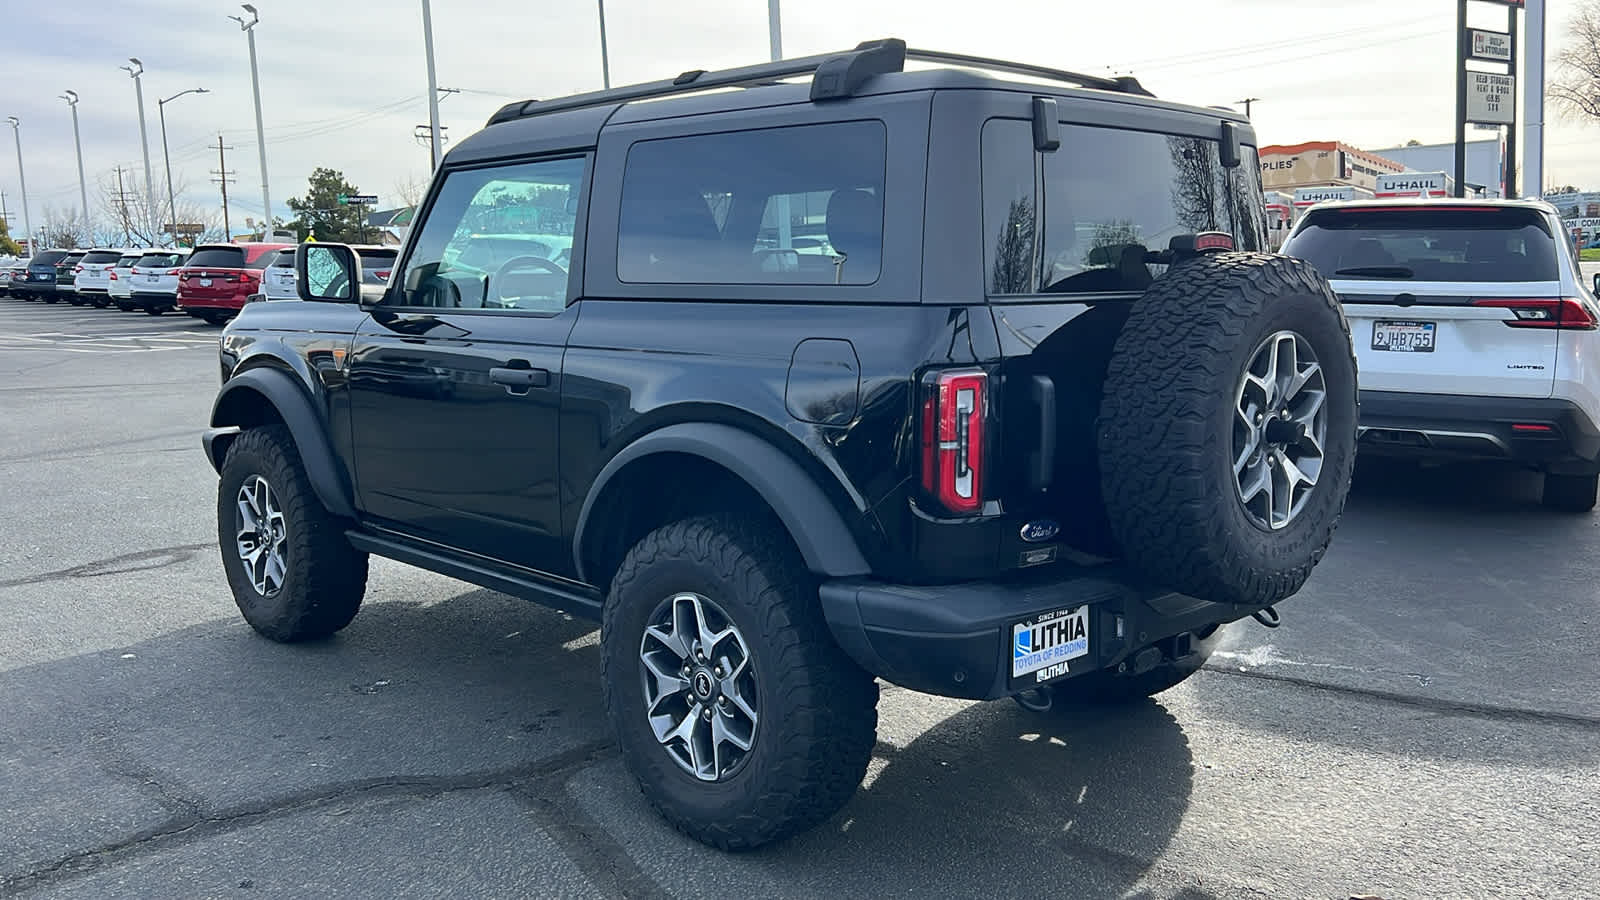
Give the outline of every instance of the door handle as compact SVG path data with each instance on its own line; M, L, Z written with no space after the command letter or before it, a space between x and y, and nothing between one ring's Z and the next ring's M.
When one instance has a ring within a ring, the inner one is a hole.
M504 386L516 393L522 393L533 387L547 387L550 382L550 372L544 369L515 367L493 367L489 371L491 381Z

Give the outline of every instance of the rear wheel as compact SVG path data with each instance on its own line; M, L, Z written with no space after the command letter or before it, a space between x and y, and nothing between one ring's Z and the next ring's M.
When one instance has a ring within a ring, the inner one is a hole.
M1128 560L1158 583L1205 600L1264 608L1298 591L1326 550L1341 514L1354 468L1357 407L1355 360L1345 317L1327 281L1305 262L1266 254L1221 252L1176 264L1135 303L1115 343L1105 382L1098 432L1102 493L1114 537Z
M1591 511L1596 505L1597 493L1600 493L1600 474L1573 475L1545 474L1541 502L1548 508L1568 512L1582 513Z
M53 304L58 302L60 298L54 295L50 295L42 298L45 303L49 304Z
M207 312L199 314L201 319L208 324L213 325L221 325L227 321L229 317L226 313L217 313Z
M161 316L165 311L164 307L153 305L144 307L144 311L149 315L154 316Z
M96 296L88 302L95 308L103 309L108 307L109 303L108 298L101 296Z
M132 312L136 307L131 302L121 301L117 301L116 306L121 312Z
M812 827L836 812L852 796L865 773L875 741L877 685L837 647L823 619L814 584L793 547L775 527L759 521L718 517L681 521L653 531L628 552L614 580L603 615L602 660L607 711L625 763L649 801L667 821L692 838L725 850L752 849Z

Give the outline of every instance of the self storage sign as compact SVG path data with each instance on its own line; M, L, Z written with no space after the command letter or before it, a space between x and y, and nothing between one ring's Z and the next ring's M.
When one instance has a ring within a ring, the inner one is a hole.
M1504 62L1510 62L1512 58L1510 35L1506 33L1476 29L1470 29L1470 59Z
M1514 104L1515 76L1478 72L1467 72L1467 121L1486 124L1514 124Z

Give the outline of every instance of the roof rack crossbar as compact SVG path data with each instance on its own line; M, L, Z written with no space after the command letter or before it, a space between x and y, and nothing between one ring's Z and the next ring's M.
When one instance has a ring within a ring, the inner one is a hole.
M1153 96L1133 76L1104 77L1024 63L950 52L908 48L905 53L906 58L919 61L969 66L994 71L1025 75L1074 84L1088 88Z
M714 88L748 86L816 72L825 68L832 74L823 96L819 97L817 83L813 83L813 100L846 95L872 74L903 69L904 43L897 38L863 43L849 51L789 59L718 71L690 70L670 79L546 100L519 101L504 106L488 120L491 125L527 116L702 91Z

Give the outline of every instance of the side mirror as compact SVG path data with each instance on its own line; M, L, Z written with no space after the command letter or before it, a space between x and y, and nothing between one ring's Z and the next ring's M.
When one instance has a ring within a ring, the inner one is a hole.
M332 243L313 242L299 244L295 254L296 290L300 300L330 302L358 302L360 298L359 288L362 280L360 259L348 245Z
M1219 147L1221 164L1224 168L1231 169L1239 167L1243 161L1243 151L1238 126L1232 122L1223 122L1221 128L1220 143Z
M1600 296L1600 273L1595 273L1593 280L1593 285L1594 293L1598 296Z

